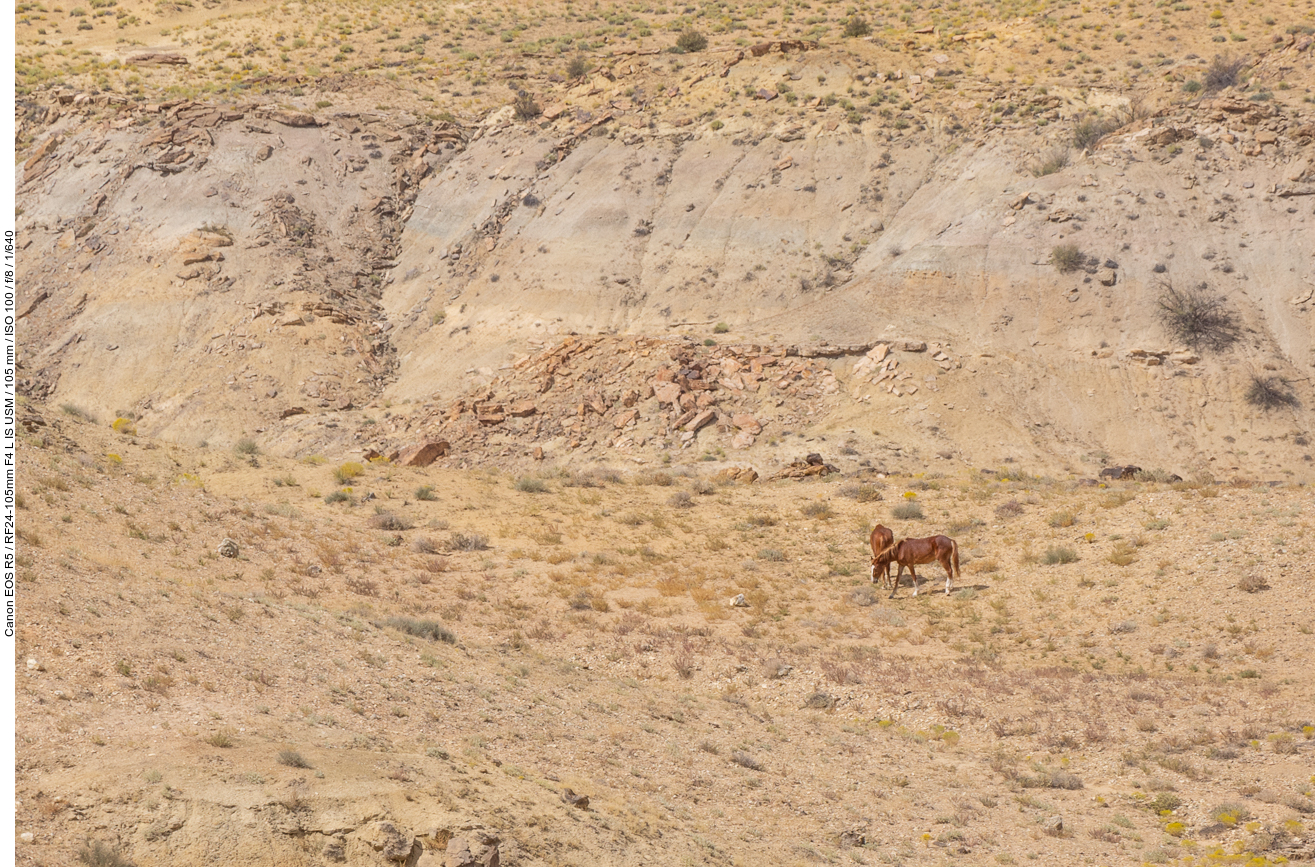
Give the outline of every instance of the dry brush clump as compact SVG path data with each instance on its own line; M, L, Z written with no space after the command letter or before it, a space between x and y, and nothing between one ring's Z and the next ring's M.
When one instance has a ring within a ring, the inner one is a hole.
M1178 289L1168 280L1161 280L1158 284L1157 308L1156 313L1161 325L1173 338L1193 348L1225 351L1241 338L1241 328L1239 318L1222 295L1211 292L1207 284L1201 283L1187 289Z

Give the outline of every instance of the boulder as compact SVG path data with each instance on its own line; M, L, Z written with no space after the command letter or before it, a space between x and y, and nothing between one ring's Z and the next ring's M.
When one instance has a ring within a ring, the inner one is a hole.
M907 352L925 352L927 348L927 342L908 339L901 339L890 342L891 348L897 350Z
M697 414L685 424L685 429L690 432L696 432L717 420L717 413L709 408L697 413Z
M316 119L309 113L283 109L274 109L267 114L268 118L273 121L289 127L311 127L318 126Z
M521 418L533 415L537 412L537 408L536 404L533 400L525 399L513 403L507 413L513 417Z
M758 479L758 473L749 466L741 467L728 467L717 472L710 479L715 483L727 483L736 482L744 484L750 484Z
M1105 268L1098 271L1097 278L1101 285L1108 286L1114 286L1117 280L1117 272L1111 268Z
M744 450L752 447L756 441L756 436L746 431L740 431L732 437L731 445L732 449L739 450Z
M217 548L218 554L226 558L236 558L239 554L239 547L237 543L230 538L224 538Z
M499 867L500 863L499 845L500 841L497 836L479 829L474 829L452 837L447 844L444 861L444 867Z
M437 459L446 455L450 449L450 443L444 439L426 442L402 451L395 462L403 466L416 467L425 467L430 465Z
M751 414L742 412L733 414L731 421L735 427L752 435L756 435L762 432L762 424Z

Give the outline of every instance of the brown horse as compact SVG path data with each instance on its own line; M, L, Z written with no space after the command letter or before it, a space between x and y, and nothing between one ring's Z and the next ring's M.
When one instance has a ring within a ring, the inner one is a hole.
M890 596L894 597L905 567L909 569L914 581L914 597L918 592L918 578L914 569L915 565L939 562L947 572L946 595L949 595L953 578L960 577L958 547L954 540L946 536L939 535L933 537L902 540L879 555L873 557L873 576L880 567L888 570L891 562L897 563L899 567Z
M870 536L870 542L872 553L872 563L871 580L873 584L877 583L877 577L878 569L877 560L894 545L893 531L879 523L873 529ZM887 560L882 568L886 586L890 584L890 578L889 561Z

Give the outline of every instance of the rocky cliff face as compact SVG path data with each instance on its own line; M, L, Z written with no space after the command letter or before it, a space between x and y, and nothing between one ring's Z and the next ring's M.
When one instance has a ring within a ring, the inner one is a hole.
M906 131L865 132L822 111L769 125L739 117L718 128L687 126L614 100L607 113L550 112L557 119L524 125L505 110L470 128L393 113L343 111L320 116L269 107L105 106L96 117L36 111L38 148L21 169L24 389L105 416L131 411L145 433L224 442L254 434L283 451L388 446L462 405L527 397L507 388L513 363L569 336L759 343L784 356L791 346L858 345L823 364L836 384L802 425L819 433L849 431L861 449L892 440L976 464L1018 459L1076 471L1084 453L1177 469L1267 472L1304 467L1312 348L1310 264L1312 125L1309 117L1271 105L1216 98L1130 122L1058 171L1037 175L1046 145L1039 133L984 124L973 130L942 114ZM1225 298L1242 337L1227 353L1196 353L1165 330L1156 312L1166 287L1204 286ZM898 338L937 343L955 365L919 371L919 394L855 368L864 351ZM617 439L564 433L493 452L530 455L535 447L602 455ZM1255 377L1280 381L1296 403L1261 412L1244 398ZM635 339L596 344L617 351L615 391L647 393L652 374L626 381ZM677 412L652 430L640 450L690 446ZM732 448L733 424L697 435L703 448ZM478 442L457 437L450 460L470 460ZM771 393L755 394L736 409L763 414ZM1032 94L1037 110L1076 98ZM1055 249L1068 245L1072 263L1052 262ZM1241 429L1264 444L1236 447Z

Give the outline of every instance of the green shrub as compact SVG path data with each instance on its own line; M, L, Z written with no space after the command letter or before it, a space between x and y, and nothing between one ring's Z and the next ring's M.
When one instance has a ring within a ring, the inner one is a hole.
M550 489L542 480L530 477L519 477L515 483L515 490L530 493L541 493L546 492Z
M586 57L582 54L576 54L568 63L566 69L566 76L570 79L577 79L582 77L588 73L590 69L590 65Z
M238 440L234 447L234 451L239 454L248 455L254 455L259 453L259 446L254 440L248 437L245 437Z
M1077 553L1071 548L1059 546L1049 546L1043 556L1043 560L1046 565L1058 565L1071 563L1075 562L1079 559Z
M513 103L514 110L517 118L521 120L530 120L538 116L542 113L542 109L532 95L525 91L520 91Z
M849 17L846 22L842 32L844 37L849 38L860 38L870 35L871 31L871 25L863 16L855 14Z
M707 48L708 42L706 36L694 29L686 29L678 36L675 47L682 53L693 53L701 51Z
M434 487L431 485L422 485L416 489L415 496L417 500L426 501L434 501L438 499L434 493Z

